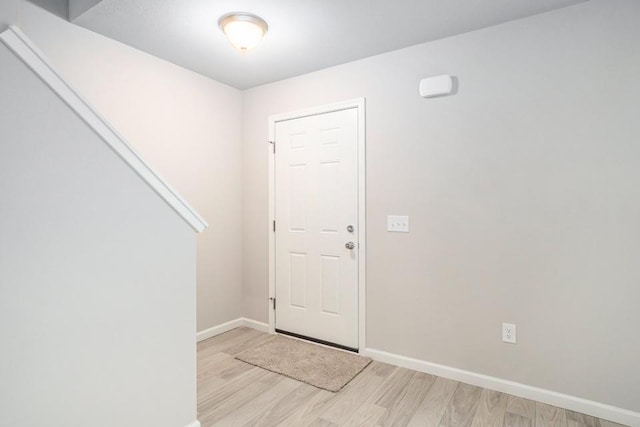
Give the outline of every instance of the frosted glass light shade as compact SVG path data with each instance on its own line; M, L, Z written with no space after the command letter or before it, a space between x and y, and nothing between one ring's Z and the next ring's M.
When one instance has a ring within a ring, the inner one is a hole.
M245 52L258 45L266 33L268 29L266 22L261 17L246 13L231 13L220 18L219 25L233 46L242 52Z

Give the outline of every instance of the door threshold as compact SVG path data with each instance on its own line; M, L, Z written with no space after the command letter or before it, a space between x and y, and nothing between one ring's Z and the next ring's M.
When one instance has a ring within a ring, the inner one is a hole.
M343 350L356 353L360 353L358 349L326 341L319 339L298 334L276 328L274 332L281 334L286 335L303 340L308 341Z

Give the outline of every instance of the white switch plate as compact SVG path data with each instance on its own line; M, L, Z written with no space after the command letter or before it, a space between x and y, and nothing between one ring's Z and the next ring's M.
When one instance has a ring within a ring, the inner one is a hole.
M387 231L392 232L400 232L409 233L409 216L388 215Z
M503 342L516 344L516 326L515 324L503 323L502 326L502 336Z

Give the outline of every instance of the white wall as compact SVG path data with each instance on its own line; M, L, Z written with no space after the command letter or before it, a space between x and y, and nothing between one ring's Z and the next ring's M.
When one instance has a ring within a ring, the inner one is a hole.
M22 5L20 27L48 57L61 73L125 138L160 175L187 200L211 226L197 237L198 315L198 331L241 316L242 282L241 243L242 178L241 171L241 125L242 95L239 91L67 22L25 1Z
M102 1L100 0L68 0L69 16L70 20L72 21Z
M248 90L244 98L243 142L244 152L244 287L247 317L267 322L267 189L267 119L269 115L359 97L367 98L367 343L369 347L532 385L633 410L640 411L639 355L640 247L640 124L637 101L640 97L640 2L629 0L593 0L579 5L463 35L428 43ZM458 76L461 87L455 96L425 101L416 94L420 78L446 73ZM387 214L408 214L411 218L411 234L385 233ZM500 338L502 321L518 323L518 345L503 344Z
M69 20L70 0L23 0L33 4L65 20Z
M20 0L2 0L0 3L0 31L4 31L8 25L18 23Z
M193 230L64 103L4 45L0 44L0 336L2 347L0 359L0 426L151 426L182 427L196 420L195 311L195 239Z

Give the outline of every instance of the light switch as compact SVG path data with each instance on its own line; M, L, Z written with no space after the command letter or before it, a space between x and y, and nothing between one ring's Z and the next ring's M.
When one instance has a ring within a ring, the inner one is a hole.
M409 233L409 217L407 216L389 215L387 225L387 231L392 232L400 232Z

